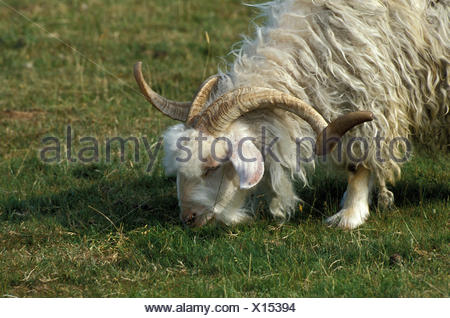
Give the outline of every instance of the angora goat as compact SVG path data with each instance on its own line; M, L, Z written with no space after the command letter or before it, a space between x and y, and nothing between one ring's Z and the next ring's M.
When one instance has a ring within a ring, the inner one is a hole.
M245 39L239 49L234 51L235 59L225 73L220 72L205 81L192 102L175 102L158 95L144 81L140 63L135 64L135 76L142 92L149 102L169 117L184 122L169 128L165 134L165 166L167 174L177 174L178 198L183 222L191 226L200 226L213 219L229 224L247 219L252 213L254 196L264 194L274 217L286 218L290 215L299 199L294 192L290 179L297 178L306 184L315 166L315 155L324 156L328 163L348 170L348 186L339 212L327 220L331 224L346 228L356 228L368 218L370 193L373 183L379 187L378 203L385 207L393 204L393 194L386 187L386 182L394 182L400 175L400 167L410 149L409 139L414 136L419 141L448 149L450 130L448 97L449 87L449 27L450 1L397 0L284 0L258 5L267 19L264 26L257 27L253 39Z

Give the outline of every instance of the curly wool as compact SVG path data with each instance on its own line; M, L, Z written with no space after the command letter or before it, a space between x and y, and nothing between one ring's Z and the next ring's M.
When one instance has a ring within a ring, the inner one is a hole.
M368 157L361 163L373 171L378 180L393 182L400 177L401 163L391 157L401 158L404 150L401 143L394 143L394 147L389 150L389 145L396 137L415 138L421 142L448 149L450 136L449 104L448 106L450 45L449 33L450 1L400 0L280 0L254 6L260 9L266 20L266 25L256 27L254 39L244 38L240 48L232 52L236 59L229 67L229 71L223 74L217 92L211 97L211 101L227 91L244 86L274 88L293 95L311 104L329 121L351 111L371 110L377 118L371 123L362 125L348 133L343 141L343 146L351 137L365 137L368 141ZM273 116L279 118L289 135L297 137L314 136L313 130L300 119L287 112L275 110ZM341 161L336 152L332 155L334 163L345 166L351 161L344 146ZM302 169L298 170L292 161L287 163L292 172L306 182L306 172ZM377 135L383 138L379 146L379 156L386 161L378 160L374 139ZM355 157L364 152L362 145L354 144ZM269 125L272 119L268 118Z

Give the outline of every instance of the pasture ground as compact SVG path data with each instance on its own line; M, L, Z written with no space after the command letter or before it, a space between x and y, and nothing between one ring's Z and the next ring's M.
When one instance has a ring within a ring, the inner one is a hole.
M327 228L321 221L336 212L338 202L345 189L345 178L321 170L314 176L312 189L297 188L307 203L290 222L280 226L264 213L259 214L253 223L234 227L208 227L197 230L185 229L179 221L174 179L165 178L159 160L150 173L145 172L148 161L144 147L140 148L141 163L134 162L132 149L127 149L126 161L121 163L117 147L113 148L112 161L87 164L69 162L66 157L64 140L68 124L73 130L73 150L76 154L85 144L79 139L84 136L95 136L101 141L102 159L105 150L104 142L108 136L146 136L153 150L162 131L173 122L152 109L138 92L132 73L132 65L139 60L144 60L144 71L156 90L169 97L182 100L189 100L203 79L217 71L217 65L225 66L226 55L241 33L250 34L249 19L255 16L253 9L242 6L239 1L95 0L78 1L58 0L0 0L0 296L9 297L333 297L448 297L450 181L450 154L418 147L413 159L405 166L402 180L393 187L397 207L389 211L378 211L375 206L367 223L356 230L348 231ZM58 164L45 164L38 159L43 137L61 137L62 157ZM390 262L390 256L400 254L402 262Z

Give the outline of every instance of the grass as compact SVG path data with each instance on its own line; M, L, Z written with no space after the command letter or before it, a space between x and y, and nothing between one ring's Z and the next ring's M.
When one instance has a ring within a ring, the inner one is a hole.
M131 71L135 61L144 60L146 73L156 90L174 99L190 99L203 79L217 70L217 65L225 66L226 55L241 33L250 34L249 22L255 12L236 1L178 1L156 0L143 2L134 0L38 1L19 0L0 2L0 295L26 297L362 297L448 297L450 154L419 149L403 171L403 178L394 188L397 207L390 211L378 211L374 206L369 221L355 231L344 231L325 227L321 219L336 212L337 203L345 188L344 178L320 171L314 176L312 189L297 188L307 203L294 219L281 227L262 212L252 224L230 227L208 227L197 230L185 229L179 221L174 179L165 177L158 160L151 172L145 172L149 156L140 148L141 163L133 162L130 150L123 163L119 158L117 146L113 147L112 162L70 163L65 156L66 143L61 144L62 157L58 164L44 164L39 158L43 138L50 135L64 139L67 124L72 127L75 154L85 145L79 139L84 136L96 136L100 141L101 158L104 158L104 141L111 136L147 136L154 150L161 132L172 122L149 107L137 90ZM393 263L389 258L398 253L404 261ZM9 8L5 2L24 15L26 19Z

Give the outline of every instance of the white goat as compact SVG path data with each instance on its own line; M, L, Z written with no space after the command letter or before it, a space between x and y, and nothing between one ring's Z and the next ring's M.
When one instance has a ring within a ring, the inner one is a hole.
M192 102L181 103L168 100L156 94L144 81L140 62L135 65L135 75L144 96L157 108L171 118L185 122L169 128L165 135L165 166L167 174L177 174L178 196L182 221L191 226L200 226L213 219L229 224L247 219L252 212L254 198L264 194L268 200L271 213L276 217L287 218L299 200L293 190L291 178L299 178L305 185L315 165L314 160L299 161L299 152L303 158L326 154L335 146L346 131L359 124L342 138L339 151L330 152L330 163L349 170L348 186L341 211L328 219L328 223L345 228L356 228L368 218L370 193L373 182L379 185L378 203L383 207L393 204L393 194L386 188L386 182L394 182L400 175L400 162L405 150L396 137L409 138L414 135L419 141L448 148L450 136L450 122L448 114L449 70L449 25L450 1L404 0L286 0L257 5L266 17L266 25L257 28L253 39L245 39L239 49L234 51L235 59L225 74L221 72L205 81ZM299 138L318 136L317 148L310 142L299 142ZM365 138L363 142L350 142L354 137ZM376 119L363 125L358 125L372 119L372 113Z

